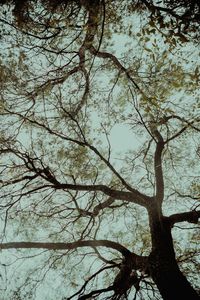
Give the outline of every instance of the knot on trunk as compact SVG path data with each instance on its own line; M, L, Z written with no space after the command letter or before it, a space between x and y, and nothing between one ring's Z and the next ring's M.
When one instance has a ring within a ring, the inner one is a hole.
M113 289L115 293L115 295L126 295L127 292L133 285L137 291L138 291L140 287L139 285L140 279L134 269L132 269L132 265L127 263L125 260L121 265L120 270L115 279L113 285Z

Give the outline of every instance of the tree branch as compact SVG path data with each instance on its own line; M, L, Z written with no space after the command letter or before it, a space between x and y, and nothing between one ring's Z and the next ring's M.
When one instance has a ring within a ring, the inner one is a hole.
M130 186L126 181L118 172L108 160L100 153L96 147L92 145L86 140L85 136L83 136L83 141L82 141L68 137L70 136L66 136L62 133L59 133L44 124L42 124L36 120L33 120L25 116L24 116L20 113L9 111L7 108L6 110L8 113L16 115L27 121L40 127L44 129L49 133L58 137L62 139L76 144L83 147L86 147L95 153L105 164L115 175L121 182L124 186L128 190L134 195L134 197L140 198L140 203L136 203L141 205L146 206L149 199L148 197ZM51 181L50 179L49 181L54 183L58 183L59 182L53 176ZM78 125L76 120L72 117L72 120L76 122L76 125ZM8 150L14 153L16 153L11 149ZM110 193L109 196L111 196Z
M143 95L144 95L144 93L140 88L139 86L134 80L128 71L113 54L106 52L100 52L97 50L92 46L89 50L90 50L91 54L92 54L98 57L105 59L105 58L109 58L114 64L118 69L120 71L126 74L127 78L131 81L136 89Z
M171 115L167 117L165 117L166 122L167 121L171 119L176 119L187 124L187 125L191 127L197 131L200 131L200 129L195 126L194 124L195 122L199 123L200 122L200 118L195 119L191 121L189 121L184 118L177 115Z
M142 206L147 207L148 201L151 198L147 196L142 194L136 190L131 192L116 190L115 190L104 185L84 185L76 184L76 185L64 183L59 183L57 180L54 187L57 189L67 189L79 191L100 191L109 196L115 199L122 200L129 202L135 203Z
M174 224L177 223L187 221L185 222L193 223L197 224L200 217L200 210L198 211L192 210L194 211L180 213L174 214L168 217L166 217L167 223L168 221L170 225L172 228Z
M151 131L157 141L155 154L154 155L154 168L155 176L156 194L156 199L157 203L160 207L160 210L164 197L164 183L162 167L162 154L164 147L164 141L162 136L155 126L156 125L152 125Z
M111 164L102 156L96 148L85 142L80 142L81 146L87 146L98 155L101 159L110 169L121 181L124 186L129 190L127 191L114 190L105 185L88 185L74 184L62 183L58 181L58 180L50 170L49 168L42 165L42 168L35 167L33 160L26 154L25 158L22 153L16 153L16 151L11 148L6 149L2 149L1 152L7 151L12 153L16 155L25 162L26 167L28 167L29 171L33 172L37 175L34 175L27 177L22 176L22 177L8 183L13 183L20 182L24 180L32 180L38 176L42 177L45 180L52 184L52 188L59 189L66 189L80 191L99 191L115 199L121 200L129 202L135 203L142 206L147 207L151 199L151 198L142 193L128 185L125 180L121 177ZM75 143L80 141L73 140ZM3 183L6 184L6 182Z
M186 126L184 127L175 134L166 140L165 143L167 143L172 140L176 138L182 134L188 127Z
M89 247L104 247L109 248L115 250L119 252L127 259L131 260L132 264L133 264L135 269L144 269L147 264L147 257L145 256L141 256L131 252L127 248L120 244L119 243L108 240L87 240L83 241L79 240L71 243L56 243L46 242L48 243L42 242L25 242L23 241L19 242L1 243L0 245L0 249L4 250L5 249L36 249L59 250L73 250L78 248Z
M85 281L81 288L78 290L79 291L75 293L69 297L64 299L65 300L70 300L76 296L80 295L85 289L89 282L92 280L99 274L106 270L116 267L117 265L115 266L107 266L103 268L102 268L92 275L86 280ZM79 296L79 300L81 299Z

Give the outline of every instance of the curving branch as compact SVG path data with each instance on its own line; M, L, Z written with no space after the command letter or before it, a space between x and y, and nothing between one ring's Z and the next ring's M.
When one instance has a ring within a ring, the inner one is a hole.
M139 86L132 77L129 72L120 62L117 58L116 56L111 53L105 52L101 52L95 49L96 48L92 46L89 50L90 50L91 54L92 54L98 57L105 59L110 59L120 72L124 73L137 90L143 95L144 95L144 93Z
M165 143L167 143L172 140L176 138L182 134L188 127L189 126L186 126L181 129L175 134L166 140Z
M195 122L199 123L200 122L200 118L195 119L191 121L189 121L184 118L177 115L169 115L171 116L167 116L165 117L165 121L167 121L171 119L176 119L182 122L187 124L187 125L191 127L197 131L200 131L200 129L194 125Z
M105 293L113 290L113 286L109 286L109 287L96 290L93 291L88 294L81 296L77 299L81 300L92 299L93 297L91 296L99 295L103 293ZM66 299L68 300L70 298Z
M53 33L48 35L44 35L42 36L31 33L27 29L27 31L20 28L20 30L21 33L31 37L35 38L39 40L44 40L44 41L52 39L58 36L61 32L61 28L59 27L53 29L56 31L54 32ZM14 23L11 23L6 20L6 19L0 18L0 22L5 24L12 28L13 28L17 31L19 31L18 25L17 27ZM0 4L1 6L1 2Z
M183 123L185 123L185 126L183 127L176 133L172 136L168 138L165 142L166 143L167 143L172 140L176 138L182 134L183 132L189 128L191 128L195 130L196 131L200 132L200 128L198 128L195 124L196 121L197 125L200 121L200 119L198 118L191 121L189 121L184 118L177 115L170 115L172 116L164 117L164 123L168 122L169 120L174 119L178 120Z
M114 265L116 266L107 266L102 268L95 273L93 274L86 280L85 281L81 288L75 293L69 297L64 299L65 300L70 300L76 296L77 296L83 293L83 292L90 281L92 280L99 274L106 270L110 269L114 267L118 267L118 265ZM80 296L79 299L81 299Z

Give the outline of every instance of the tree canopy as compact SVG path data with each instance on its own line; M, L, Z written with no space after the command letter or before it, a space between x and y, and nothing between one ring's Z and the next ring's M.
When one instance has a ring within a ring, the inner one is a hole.
M0 283L3 299L83 299L159 299L170 300L180 298L194 300L199 299L199 249L198 244L200 185L199 181L200 149L199 138L200 124L199 83L199 36L200 6L199 1L154 0L126 1L98 0L37 0L0 0L0 35L1 41L0 76L0 117L1 121L0 144L0 194L1 230Z

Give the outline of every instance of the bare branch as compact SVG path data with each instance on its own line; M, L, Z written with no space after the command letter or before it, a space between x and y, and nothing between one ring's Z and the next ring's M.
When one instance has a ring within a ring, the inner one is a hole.
M142 194L136 190L129 192L125 191L115 190L104 185L84 185L76 184L76 185L64 183L60 183L54 178L50 179L48 180L55 184L51 187L53 187L57 189L66 189L80 191L100 191L109 196L115 199L122 200L129 202L135 203L142 206L147 207L148 202L152 199L151 198L147 196Z
M169 222L172 227L175 223L183 222L187 222L197 224L200 217L200 211L198 211L192 210L194 211L180 213L174 214L168 217L166 217L167 222Z
M153 134L157 141L155 154L154 155L154 167L155 175L156 193L156 199L157 203L160 207L160 210L164 197L164 183L162 167L162 155L164 147L164 141L162 136L158 130L156 129L158 128L151 128L152 134Z
M141 90L139 86L132 77L128 71L120 62L117 58L117 57L110 53L106 52L100 52L97 50L96 50L93 46L89 49L91 53L98 57L103 58L108 58L112 61L119 71L120 71L126 74L127 78L132 82L135 88L142 94L144 94L145 93Z
M76 242L68 243L52 243L46 242L48 243L42 242L19 242L1 243L0 245L0 249L38 249L59 250L71 250L79 248L88 247L104 247L109 248L115 250L119 252L125 257L129 257L134 261L135 265L135 266L140 267L146 262L147 257L138 255L129 251L127 248L120 244L119 243L108 240L81 240Z
M175 134L169 138L165 141L165 144L174 139L181 135L188 127L189 126L186 126L184 127Z

